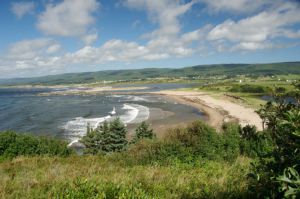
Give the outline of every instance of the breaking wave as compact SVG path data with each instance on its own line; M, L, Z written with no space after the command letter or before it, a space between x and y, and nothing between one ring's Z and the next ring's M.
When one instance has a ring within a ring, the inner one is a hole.
M109 121L117 117L119 117L122 122L126 124L128 124L139 123L148 119L150 114L149 109L148 107L136 104L123 104L122 109L124 113L120 115L118 113L118 108L116 111L116 115L112 116L110 115L104 116L106 117L91 118L77 117L67 122L63 125L63 129L65 130L65 134L68 139L72 141L69 145L69 146L77 142L81 137L85 135L87 130L87 126L89 125L93 128L95 128L105 121ZM120 113L120 108L119 111Z

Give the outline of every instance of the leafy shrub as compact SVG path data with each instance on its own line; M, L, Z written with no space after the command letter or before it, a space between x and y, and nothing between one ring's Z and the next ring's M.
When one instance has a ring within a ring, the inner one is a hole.
M63 141L54 139L52 138L40 137L24 134L18 134L14 132L10 131L0 132L0 156L12 158L21 155L26 155L30 156L37 155L49 155L53 156L56 155L63 156L67 156L71 154L72 150L67 148L67 143Z
M254 126L246 125L246 126L242 128L240 132L242 138L240 142L240 153L249 157L255 158L260 156L264 156L272 151L274 146L270 136L270 133L267 131L257 132L256 127Z
M267 89L266 88L262 86L256 85L242 84L244 85L235 85L231 87L233 88L229 89L230 92L234 92L251 93L266 93L267 91Z
M144 164L155 163L166 164L175 163L178 161L182 163L187 163L191 165L197 164L197 161L214 160L223 160L231 162L235 160L240 153L239 148L240 141L239 128L239 124L225 124L223 133L219 133L213 128L201 121L196 121L184 128L180 128L170 129L164 140L143 140L130 147L126 154L128 155L128 159Z
M300 172L300 109L300 95L294 95L296 99L296 103L290 103L285 100L285 98L291 95L288 93L286 94L278 94L274 96L274 102L269 102L263 106L257 111L265 124L270 137L274 145L270 153L259 157L259 161L253 168L252 176L254 176L254 180L250 187L256 197L283 198L281 197L296 198L300 195L300 189L292 181L297 178ZM295 85L295 91L292 93L300 93L300 83Z
M231 161L235 160L238 156L240 153L240 141L241 143L240 131L241 129L239 124L235 123L224 123L222 127L223 131L224 146L223 150L224 155L224 159Z

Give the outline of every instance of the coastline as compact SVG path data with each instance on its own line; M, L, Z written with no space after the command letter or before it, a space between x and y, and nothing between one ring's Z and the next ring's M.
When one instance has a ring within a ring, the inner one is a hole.
M207 117L207 122L212 126L218 129L222 127L223 122L238 121L242 126L246 126L248 124L256 126L257 130L262 130L262 124L261 120L259 116L253 109L245 107L236 103L223 99L216 99L204 92L188 91L179 91L166 90L162 91L154 92L151 94L161 95L165 96L177 101L179 103L188 105L196 108L206 113Z

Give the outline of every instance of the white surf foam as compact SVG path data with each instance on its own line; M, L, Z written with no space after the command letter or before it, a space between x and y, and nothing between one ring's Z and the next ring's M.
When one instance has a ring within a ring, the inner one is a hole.
M78 142L79 139L86 134L88 124L93 128L97 127L106 120L110 120L113 118L109 115L108 115L104 117L94 118L89 118L77 117L67 122L64 126L63 124L63 129L65 129L66 133L66 137L68 137L71 141L69 145L70 146ZM150 114L149 109L148 107L136 104L124 104L122 108L125 112L124 114L120 115L118 115L118 110L116 116L119 117L122 122L126 124L139 123L148 119Z
M111 95L111 97L118 98L120 98L120 100L118 101L123 102L153 102L153 100L151 100L145 97L130 95Z

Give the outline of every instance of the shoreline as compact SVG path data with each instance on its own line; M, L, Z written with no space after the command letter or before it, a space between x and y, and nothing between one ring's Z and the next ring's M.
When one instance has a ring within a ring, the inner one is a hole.
M235 121L239 122L242 127L248 124L256 126L257 130L262 130L262 124L261 120L259 116L253 109L245 107L236 103L223 99L216 99L204 92L188 91L179 91L165 90L163 91L153 92L150 94L161 95L171 98L170 99L176 100L179 103L188 105L196 108L203 112L207 115L207 123L213 127L218 128L216 129L221 129L223 122Z

